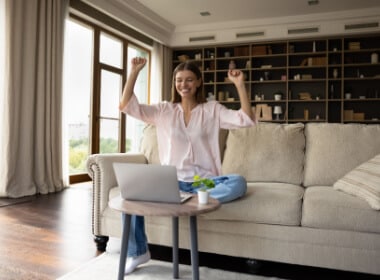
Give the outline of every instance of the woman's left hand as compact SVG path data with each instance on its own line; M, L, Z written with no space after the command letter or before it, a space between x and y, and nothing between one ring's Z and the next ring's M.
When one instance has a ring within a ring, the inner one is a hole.
M239 70L233 69L228 71L228 76L229 80L233 82L237 89L241 104L241 109L254 121L255 121L255 117L252 112L250 100L249 100L247 91L244 80L245 80L244 73Z
M234 69L228 71L228 78L236 85L240 84L244 82L244 73L242 71Z

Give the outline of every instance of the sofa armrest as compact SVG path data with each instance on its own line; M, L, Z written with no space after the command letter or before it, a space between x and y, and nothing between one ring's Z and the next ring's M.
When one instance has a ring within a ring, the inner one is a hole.
M90 155L87 161L87 170L89 175L92 179L93 185L93 207L92 211L93 219L93 233L96 235L101 234L100 225L101 216L108 204L109 198L109 192L113 187L117 186L117 183L113 168L113 162L138 163L146 164L148 159L142 154L112 153L114 154L96 154Z

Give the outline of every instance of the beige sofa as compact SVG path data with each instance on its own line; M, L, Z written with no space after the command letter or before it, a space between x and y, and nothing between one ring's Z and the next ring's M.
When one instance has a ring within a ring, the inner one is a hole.
M246 177L248 184L247 194L242 199L222 205L219 210L202 216L198 219L199 245L200 251L240 257L376 274L380 274L380 211L374 210L364 198L351 195L343 191L334 189L333 185L349 172L380 153L380 125L342 124L313 123L307 124L285 124L261 123L252 128L234 130L221 133L221 148L224 152L223 163L223 174L238 173ZM121 232L120 214L108 208L108 200L119 193L111 162L157 163L158 159L155 127L146 127L142 144L142 154L120 154L92 155L88 161L88 171L93 180L93 232L97 239L99 248L104 250L107 236L119 237ZM167 218L152 218L146 217L146 227L149 243L171 246L171 220ZM180 247L189 248L188 221L180 218Z

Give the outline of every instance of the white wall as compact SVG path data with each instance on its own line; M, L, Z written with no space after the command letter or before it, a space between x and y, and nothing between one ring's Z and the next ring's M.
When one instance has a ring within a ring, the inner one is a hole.
M314 37L344 35L359 33L380 32L380 28L369 28L352 31L354 30L345 31L345 24L357 24L375 22L380 23L380 7L375 9L367 9L336 13L320 14L312 16L298 16L277 18L261 20L257 20L210 24L206 27L201 25L193 25L180 29L176 29L171 38L169 44L171 46L182 46L229 43L262 41ZM308 33L296 35L288 35L288 29L312 28L316 27L320 30L316 33ZM200 42L189 42L189 38L194 37L200 37L203 36L215 36L215 40L204 41ZM235 37L237 33L251 33L253 32L264 32L264 36L258 36L239 38Z
M346 31L344 27L347 24L365 23L374 22L380 23L380 6L375 8L316 14L305 16L293 16L254 20L249 20L211 24L203 24L187 25L177 28L172 25L145 8L142 4L135 0L81 0L99 9L114 17L140 32L167 46L173 47L197 45L261 41L328 36L344 35L360 33L380 32L380 27L362 29L355 31L350 30ZM318 33L309 33L294 35L288 35L288 29L299 28L309 28L312 27L318 27ZM236 33L251 33L254 32L264 32L264 36L237 38ZM189 37L215 36L214 40L190 42Z

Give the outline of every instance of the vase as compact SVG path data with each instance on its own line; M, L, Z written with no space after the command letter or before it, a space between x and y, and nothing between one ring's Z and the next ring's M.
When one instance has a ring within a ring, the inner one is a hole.
M236 68L236 64L234 60L231 60L229 64L229 69L232 70Z
M338 69L334 68L333 71L333 77L336 78L338 77Z
M199 190L198 193L198 203L201 204L207 204L208 202L209 192L204 190Z
M378 63L378 54L376 53L372 53L371 56L371 63L374 64Z

